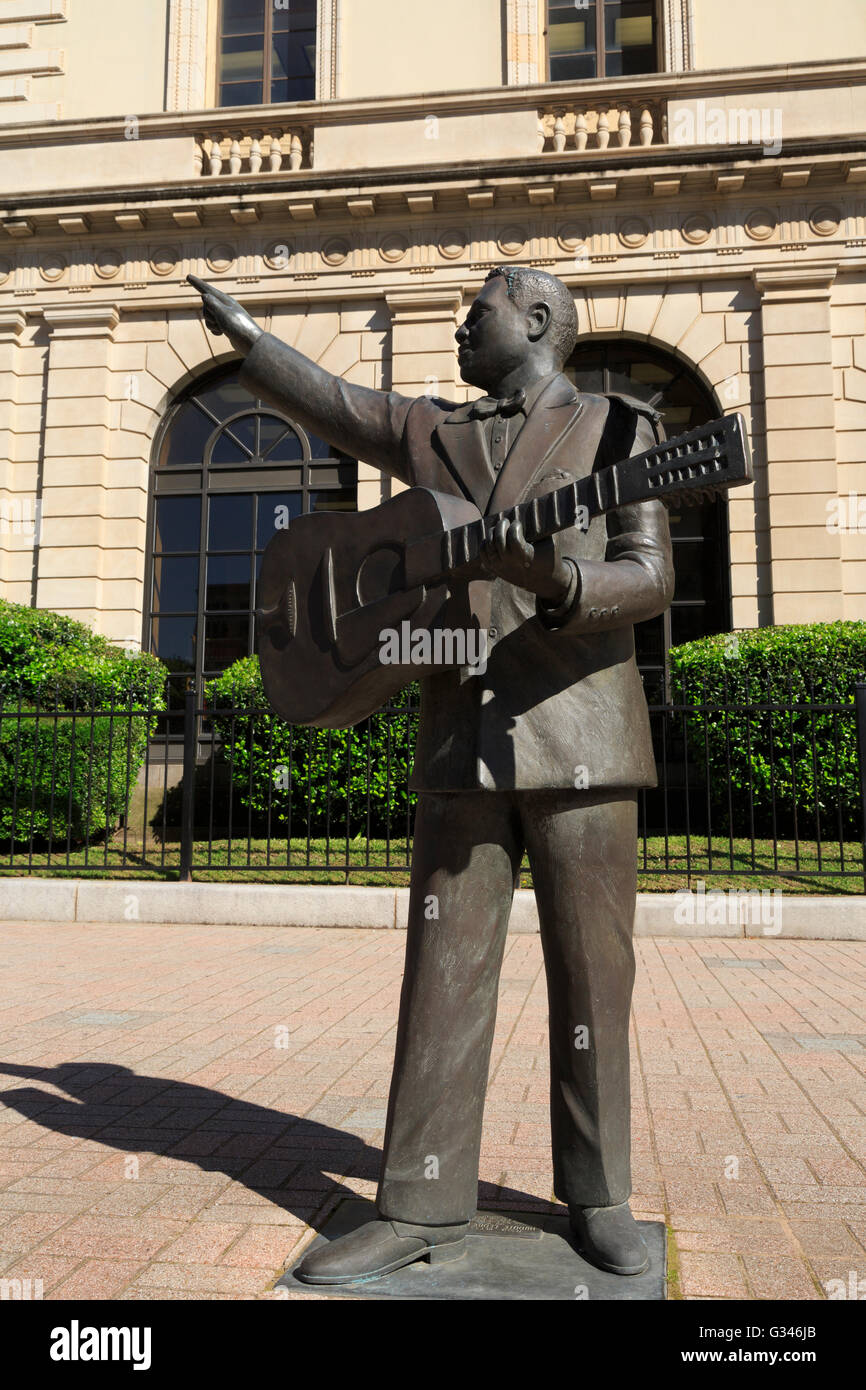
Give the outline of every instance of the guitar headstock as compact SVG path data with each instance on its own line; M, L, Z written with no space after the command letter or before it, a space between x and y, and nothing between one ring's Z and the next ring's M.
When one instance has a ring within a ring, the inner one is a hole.
M633 495L622 500L643 500L656 496L668 506L697 505L707 498L718 495L731 487L750 483L753 477L751 456L743 418L739 412L710 422L656 446L642 454L624 461L619 467L621 475L620 492Z

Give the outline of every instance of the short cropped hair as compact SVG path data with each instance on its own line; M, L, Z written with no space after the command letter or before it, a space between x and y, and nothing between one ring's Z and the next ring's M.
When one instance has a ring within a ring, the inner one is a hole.
M508 296L521 308L528 308L530 304L540 300L548 304L551 311L551 320L548 332L549 339L564 363L571 356L578 338L578 321L576 308L571 293L561 280L541 270L529 267L509 265L497 267L489 272L487 280L501 276L505 279Z

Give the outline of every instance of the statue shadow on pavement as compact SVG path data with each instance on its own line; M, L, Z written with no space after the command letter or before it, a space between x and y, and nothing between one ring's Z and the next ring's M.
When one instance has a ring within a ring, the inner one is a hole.
M89 1139L117 1152L137 1156L151 1155L195 1166L205 1173L221 1173L317 1229L328 1219L336 1198L357 1198L359 1194L330 1175L337 1170L352 1178L377 1180L382 1152L354 1135L319 1122L234 1097L201 1085L140 1074L120 1064L80 1061L42 1067L0 1062L0 1074L50 1085L66 1092L69 1100L34 1085L0 1091L0 1103L42 1127L68 1138ZM479 1205L494 1201L505 1208L551 1211L554 1205L522 1192L480 1182ZM142 1164L139 1180L159 1182L165 1170Z

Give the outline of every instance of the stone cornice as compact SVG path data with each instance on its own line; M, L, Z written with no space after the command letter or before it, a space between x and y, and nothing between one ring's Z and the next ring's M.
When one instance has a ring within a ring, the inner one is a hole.
M792 92L811 87L866 84L866 59L826 61L653 74L627 78L589 80L579 83L551 83L382 98L340 99L293 104L203 109L195 111L146 113L136 116L141 134L152 136L188 131L192 134L210 126L257 125L265 131L275 124L308 126L419 118L429 114L472 113L487 110L519 110L529 106L592 105L608 94L612 100L708 97L756 91ZM65 143L83 136L95 141L117 139L127 117L121 114L113 118L14 123L0 127L0 146L37 143Z

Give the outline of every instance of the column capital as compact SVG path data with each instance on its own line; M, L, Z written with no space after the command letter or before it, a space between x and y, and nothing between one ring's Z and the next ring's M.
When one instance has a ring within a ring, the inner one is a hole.
M120 314L117 305L72 305L58 308L48 308L43 310L43 318L50 330L52 338L113 338L113 332L120 320Z
M440 320L450 318L455 320L463 302L463 286L454 286L440 289L424 286L417 289L410 289L388 292L384 297L393 322L419 322Z
M828 297L838 269L835 263L817 263L813 266L783 267L771 269L757 269L753 271L753 282L764 300L785 300L824 299Z
M0 342L19 342L22 333L26 325L26 317L22 311L13 310L6 312L0 312Z

